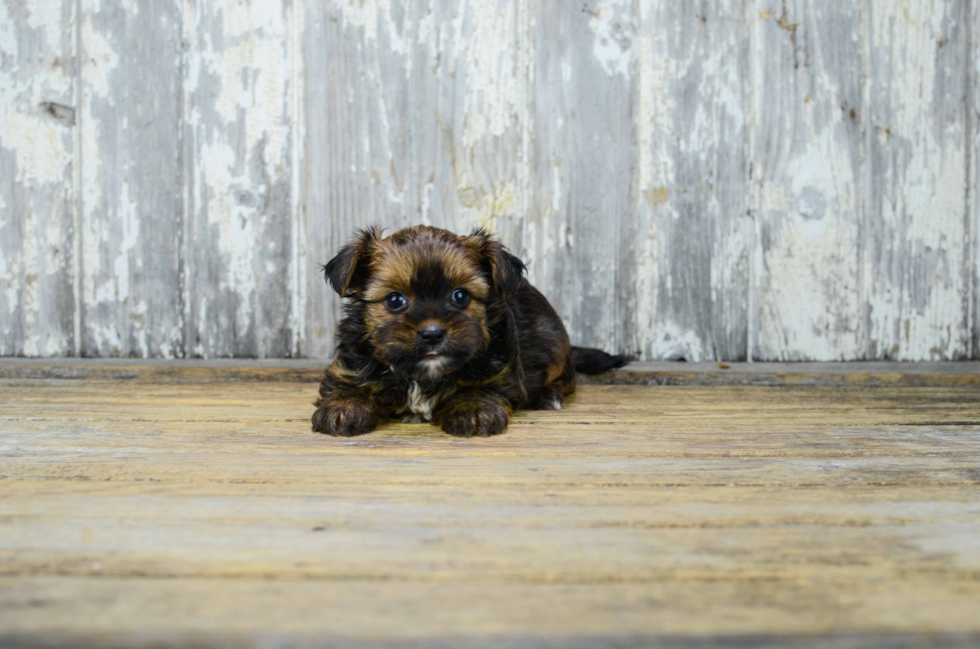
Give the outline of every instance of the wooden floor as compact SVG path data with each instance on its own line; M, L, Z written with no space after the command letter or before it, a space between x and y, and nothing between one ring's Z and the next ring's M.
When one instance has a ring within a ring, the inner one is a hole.
M178 374L148 367L127 380L42 378L8 369L0 383L0 646L170 646L664 647L723 646L891 647L980 646L980 389L975 385L936 387L663 387L624 385L585 385L562 412L521 412L501 438L465 440L448 437L431 425L391 424L366 437L339 440L308 432L315 384L277 380L217 380L206 372Z

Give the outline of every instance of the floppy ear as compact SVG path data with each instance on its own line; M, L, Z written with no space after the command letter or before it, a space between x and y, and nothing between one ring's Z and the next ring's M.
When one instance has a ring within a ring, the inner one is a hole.
M480 227L467 237L468 243L476 248L481 258L481 264L490 277L494 288L501 297L505 298L514 294L520 286L523 280L523 274L526 268L524 263Z
M349 297L356 294L362 289L367 278L369 261L373 245L381 236L381 230L376 227L371 227L359 231L352 241L342 248L338 254L323 267L325 279L341 297Z

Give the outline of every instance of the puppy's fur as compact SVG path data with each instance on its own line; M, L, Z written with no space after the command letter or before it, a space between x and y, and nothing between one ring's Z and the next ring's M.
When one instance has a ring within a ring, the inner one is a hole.
M432 421L451 434L461 436L488 436L504 432L513 408L560 409L564 398L575 390L575 372L599 373L624 365L627 359L591 349L572 348L562 322L546 299L523 276L525 265L482 229L464 237L426 225L399 230L384 239L379 228L363 230L324 267L327 282L346 300L335 359L324 373L312 421L313 431L348 437L372 431L381 419L399 417L410 422Z

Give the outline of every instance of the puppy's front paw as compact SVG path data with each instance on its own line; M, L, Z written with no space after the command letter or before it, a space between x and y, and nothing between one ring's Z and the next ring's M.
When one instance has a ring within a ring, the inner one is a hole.
M375 428L378 422L377 416L370 407L354 402L345 402L320 407L315 412L312 418L312 427L313 431L336 436L348 437L360 435L369 432Z
M485 436L493 436L504 432L509 422L509 418L507 410L498 404L482 402L477 402L468 406L462 405L454 408L442 418L442 429L449 434L462 437Z

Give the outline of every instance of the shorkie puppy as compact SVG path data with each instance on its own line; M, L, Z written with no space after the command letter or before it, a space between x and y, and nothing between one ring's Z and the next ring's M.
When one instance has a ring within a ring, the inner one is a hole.
M575 372L600 373L625 365L627 358L571 346L562 322L546 299L523 276L525 265L481 228L464 237L435 227L419 226L404 229L383 238L379 228L364 229L324 267L327 282L346 300L335 358L323 375L312 421L312 430L336 436L352 436L370 432L383 418L398 417L407 422L431 421L450 434L464 437L497 435L506 429L512 409L561 409L564 398L575 390Z

